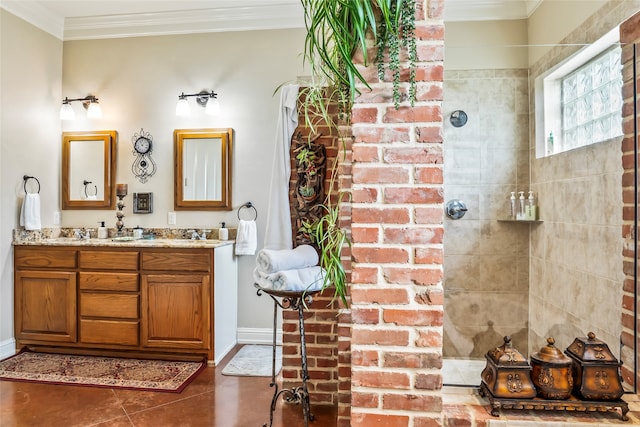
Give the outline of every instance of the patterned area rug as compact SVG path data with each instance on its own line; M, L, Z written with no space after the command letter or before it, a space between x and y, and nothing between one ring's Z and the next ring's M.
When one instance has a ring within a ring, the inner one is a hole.
M232 376L272 376L272 357L273 353L272 346L268 345L245 345L234 356L223 369L222 374ZM276 357L275 374L278 374L282 366L282 346L276 346Z
M199 362L187 362L156 360L148 360L40 353L25 351L0 362L0 380L35 382L42 383L130 389L147 391L180 392L206 367L206 360Z

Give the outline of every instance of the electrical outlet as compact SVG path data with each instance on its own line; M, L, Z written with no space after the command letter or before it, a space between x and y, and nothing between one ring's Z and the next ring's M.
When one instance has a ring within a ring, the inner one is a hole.
M61 225L61 212L59 211L55 211L53 215L53 224L54 226L58 226Z
M169 226L170 225L176 225L176 213L174 212L168 212L167 221Z

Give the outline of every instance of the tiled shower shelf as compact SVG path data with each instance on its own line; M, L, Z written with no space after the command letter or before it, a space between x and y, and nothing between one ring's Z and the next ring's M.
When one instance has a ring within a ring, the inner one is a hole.
M523 220L503 219L499 219L496 221L501 222L518 223L522 223L539 224L545 222L541 220Z

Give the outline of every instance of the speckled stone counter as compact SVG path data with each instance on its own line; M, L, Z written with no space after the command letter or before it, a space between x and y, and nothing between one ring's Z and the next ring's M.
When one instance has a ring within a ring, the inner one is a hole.
M94 233L90 239L79 239L74 237L74 230L80 230L84 233L87 229L79 228L53 228L34 231L14 230L12 244L16 246L85 246L108 247L169 247L192 248L213 248L233 244L235 240L235 229L230 230L230 239L224 241L216 239L217 232L209 234L206 240L191 239L192 229L144 229L143 238L135 239L130 236L133 234L131 229L126 230L124 237L117 237L114 229L109 229L109 237L105 239L97 239Z

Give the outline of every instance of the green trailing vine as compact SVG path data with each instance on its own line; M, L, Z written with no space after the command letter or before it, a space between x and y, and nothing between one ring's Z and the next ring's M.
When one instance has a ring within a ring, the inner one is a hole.
M412 106L416 97L415 82L415 67L417 59L415 35L415 0L301 0L304 11L306 30L304 61L310 65L312 79L311 86L332 87L331 99L322 91L315 90L308 96L305 105L321 112L329 100L337 101L340 107L341 119L348 121L355 97L361 93L360 87L371 88L359 69L359 64L353 62L354 55L361 54L364 67L369 65L368 41L372 36L377 50L376 61L380 80L385 80L385 61L392 75L394 105L398 109L403 97L401 86L401 56L403 48L407 50L409 75L408 80L409 86L407 97ZM333 123L330 116L320 114L329 124ZM306 124L313 128L317 123L309 120ZM314 114L305 114L305 118L312 119Z
M416 98L415 71L417 59L415 33L415 0L301 0L307 32L304 49L304 61L310 67L311 81L301 89L300 96L301 101L300 110L304 114L305 124L314 135L321 125L339 129L339 122L350 123L352 105L362 88L372 88L360 71L361 65L368 66L370 62L368 49L371 45L377 48L376 60L379 79L385 81L386 63L393 83L393 100L396 110L405 98L413 105ZM335 287L334 298L338 297L347 308L347 280L341 257L343 247L351 244L346 231L340 225L340 205L349 194L340 192L337 198L332 194L337 180L339 167L336 158L331 175L331 180L324 204L320 205L324 214L313 222L303 222L301 231L309 235L312 242L318 247L321 265L327 273L323 288L331 286ZM402 91L402 50L407 50L408 86L406 96ZM357 55L361 58L362 65L352 59ZM330 106L338 104L338 115Z

